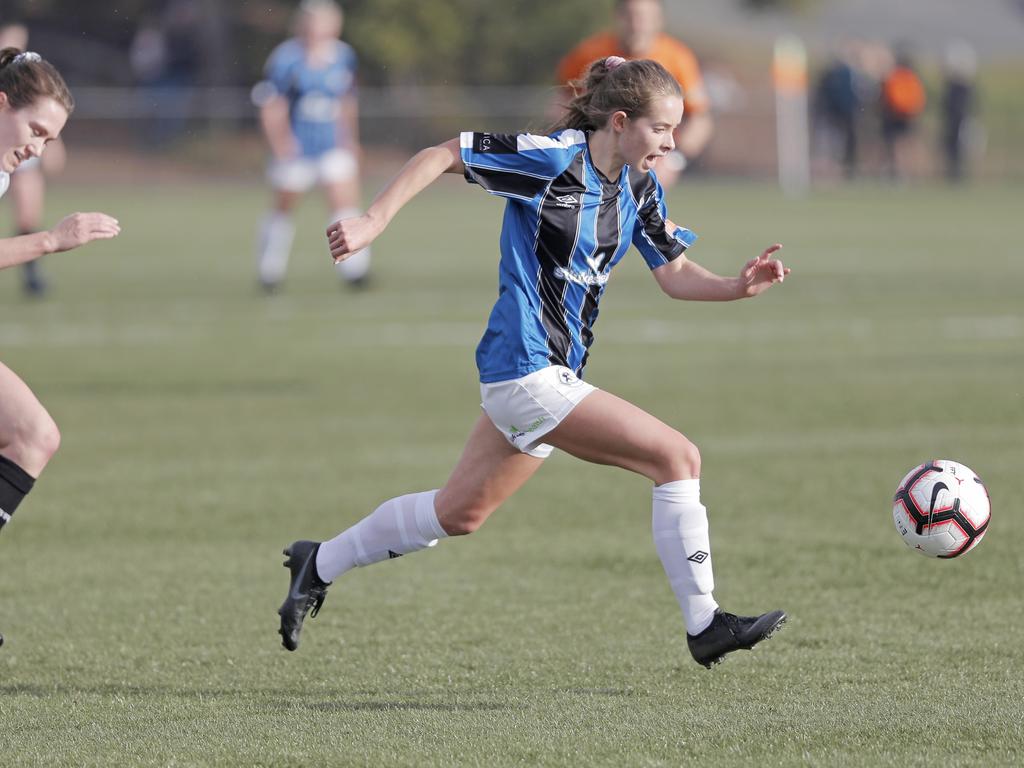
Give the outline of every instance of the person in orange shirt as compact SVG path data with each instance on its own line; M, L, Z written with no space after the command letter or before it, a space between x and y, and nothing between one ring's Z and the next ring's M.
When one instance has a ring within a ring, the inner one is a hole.
M593 61L610 56L621 56L628 59L653 59L666 68L680 84L684 93L685 117L675 136L676 150L658 167L657 176L664 187L672 186L689 159L697 157L705 148L713 132L710 104L696 57L687 46L663 32L664 12L662 0L616 0L615 30L596 34L580 42L559 63L557 73L560 82L567 85L583 78Z
M914 149L913 134L927 103L926 92L907 50L898 50L895 64L881 81L882 136L885 148L885 160L890 177L894 180L900 180L907 174Z

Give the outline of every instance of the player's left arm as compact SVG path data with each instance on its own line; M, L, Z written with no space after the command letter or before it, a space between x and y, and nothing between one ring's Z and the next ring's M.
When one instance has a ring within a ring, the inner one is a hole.
M766 249L757 257L747 262L737 277L727 277L718 275L690 260L684 254L651 271L659 285L666 294L675 299L703 301L726 301L752 297L758 295L777 282L782 282L790 271L775 254L782 248L781 244L774 244ZM667 221L668 231L675 231L675 225Z

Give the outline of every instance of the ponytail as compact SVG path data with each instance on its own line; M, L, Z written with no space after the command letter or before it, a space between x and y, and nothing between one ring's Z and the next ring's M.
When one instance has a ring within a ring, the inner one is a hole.
M593 62L584 77L569 84L575 95L567 106L565 116L553 127L552 131L571 129L586 131L596 130L604 126L612 114L621 110L632 118L640 117L648 114L654 101L661 96L682 96L681 87L662 65L650 59L628 61L617 56L610 56Z
M45 97L53 98L70 114L74 109L74 101L63 78L53 65L34 52L23 52L16 48L10 47L0 50L0 92L6 93L10 106L14 109L22 109Z

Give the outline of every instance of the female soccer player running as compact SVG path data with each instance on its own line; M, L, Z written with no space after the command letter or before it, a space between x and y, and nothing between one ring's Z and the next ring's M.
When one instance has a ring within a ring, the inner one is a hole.
M74 107L73 100L63 79L54 67L35 53L6 48L0 51L0 197L8 189L11 173L27 160L40 156L47 145L57 139ZM58 447L60 436L55 423L24 382L0 362L0 531L6 525ZM96 239L114 238L120 231L117 220L101 213L75 213L63 219L51 230L0 240L0 269L29 262L45 254L70 250Z
M278 612L284 647L296 650L305 613L320 611L329 584L350 569L434 546L439 539L473 532L538 469L554 447L590 462L620 466L653 480L653 531L655 546L685 618L690 651L697 662L709 667L734 650L751 647L774 632L787 617L781 610L746 618L721 611L714 598L707 516L699 495L700 455L695 445L680 433L630 403L581 380L593 336L591 330L610 271L633 242L664 292L677 299L726 301L758 295L790 272L774 255L781 246L775 244L745 265L736 279L717 276L683 256L696 235L667 221L660 187L652 170L673 145L672 135L683 114L680 87L664 68L650 60L629 61L610 56L591 65L583 94L573 101L561 129L550 136L469 133L416 154L362 216L337 222L327 229L331 254L339 261L367 246L409 200L445 172L457 173L508 200L502 229L499 297L477 352L484 409L448 482L441 488L387 500L366 518L328 542L296 541L284 550L291 573L289 594Z

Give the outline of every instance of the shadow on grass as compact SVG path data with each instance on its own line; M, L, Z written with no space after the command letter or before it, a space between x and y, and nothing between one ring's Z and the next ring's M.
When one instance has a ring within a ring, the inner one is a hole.
M338 711L390 711L413 710L455 712L460 711L498 711L525 708L500 702L490 701L461 700L456 696L435 692L415 691L379 691L339 692L336 700L323 691L296 691L292 689L249 688L245 689L189 689L157 684L142 686L109 684L77 685L43 685L23 683L0 685L0 697L25 696L41 699L57 697L79 696L156 698L169 697L199 701L228 701L235 699L251 704L254 698L267 698L266 708L276 711L303 709L323 712ZM373 697L366 700L359 700L361 696ZM383 698L382 694L395 698Z
M107 683L74 685L65 683L53 685L20 683L0 685L0 697L25 696L42 699L71 696L130 697L146 698L172 697L200 702L237 700L252 704L254 698L266 700L266 707L274 711L309 710L322 712L399 711L436 711L440 712L479 711L507 711L528 709L528 704L475 699L472 690L455 693L421 690L399 691L365 690L337 692L336 696L322 690L304 691L276 688L212 689L195 689L156 684L152 685L122 685ZM551 692L580 697L634 697L644 695L643 691L631 688L557 688Z

